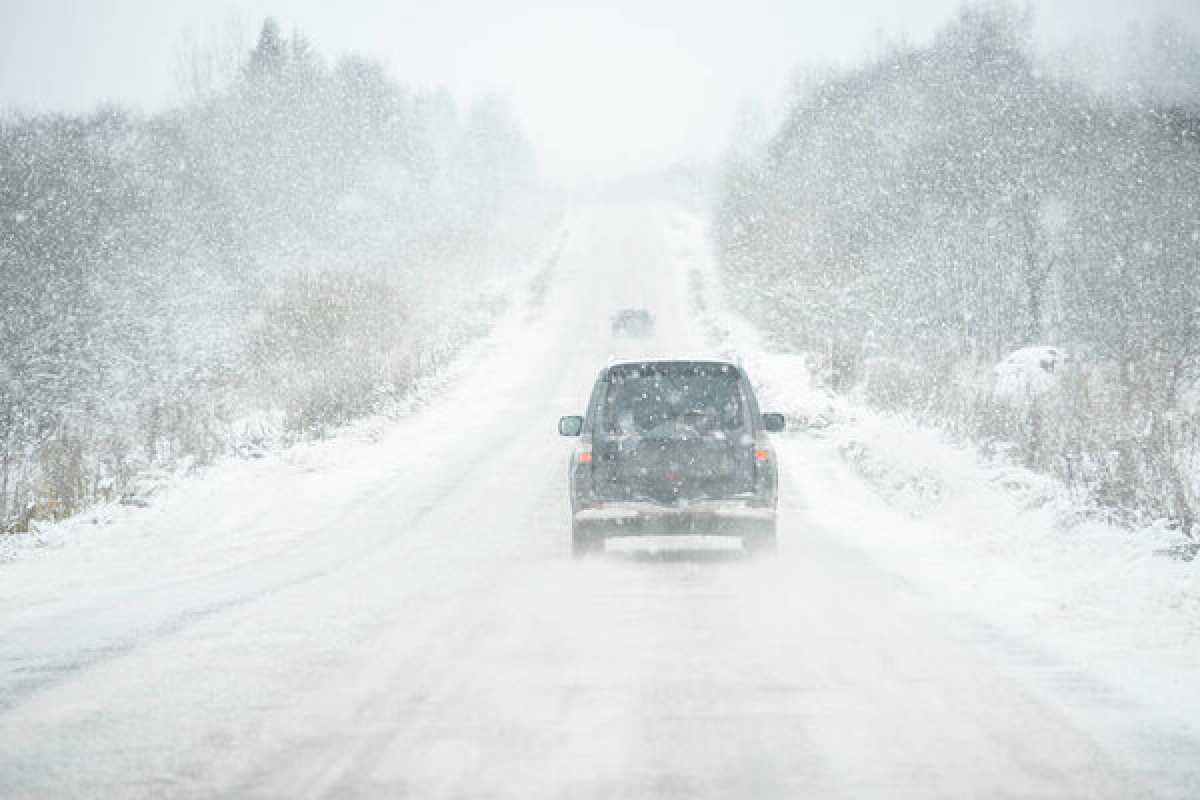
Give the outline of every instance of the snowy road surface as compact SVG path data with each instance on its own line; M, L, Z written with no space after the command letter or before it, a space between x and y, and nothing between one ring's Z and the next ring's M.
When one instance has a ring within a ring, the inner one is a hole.
M834 798L1116 798L1197 796L1195 739L1031 642L1014 641L961 611L956 600L885 569L843 533L850 521L824 511L840 483L801 439L786 443L780 557L760 564L723 548L660 553L630 547L578 564L568 556L564 461L570 444L554 435L558 415L581 412L590 382L609 354L636 354L609 336L607 316L622 305L647 306L658 318L657 340L636 346L654 354L704 353L703 333L688 305L688 268L706 259L704 241L669 207L595 204L576 208L546 298L527 297L434 404L379 434L221 466L177 487L154 504L63 548L0 565L0 796L377 796L427 798Z

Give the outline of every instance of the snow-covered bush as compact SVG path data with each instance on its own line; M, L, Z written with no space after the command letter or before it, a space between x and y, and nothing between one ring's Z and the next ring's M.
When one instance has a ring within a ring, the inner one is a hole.
M1058 380L1069 361L1069 356L1059 348L1047 346L1032 346L1019 349L1005 357L994 369L993 394L998 401L1022 408L1054 391L1058 385Z
M277 404L286 409L284 424L289 430L319 433L377 409L386 394L409 384L414 369L411 337L407 337L408 314L401 287L383 276L349 272L316 273L305 272L286 276L249 331L246 357L250 368L246 379L252 392L262 398L260 405Z

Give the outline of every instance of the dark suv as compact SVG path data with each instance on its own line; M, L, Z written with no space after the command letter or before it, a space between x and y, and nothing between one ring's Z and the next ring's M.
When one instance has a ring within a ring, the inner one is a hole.
M577 556L603 549L606 537L651 534L711 534L740 536L746 551L773 550L776 539L777 461L767 433L784 430L783 414L760 414L751 385L739 365L723 361L641 361L610 364L597 377L585 417L569 416L559 419L559 433L581 439L570 458L569 473L573 551Z

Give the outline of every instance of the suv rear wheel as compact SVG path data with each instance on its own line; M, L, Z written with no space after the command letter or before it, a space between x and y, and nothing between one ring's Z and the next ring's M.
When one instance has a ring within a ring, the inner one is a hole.
M572 522L572 554L576 559L603 552L605 539L604 535L590 526L581 525L577 522Z
M742 538L743 549L748 555L757 556L763 556L775 553L777 549L776 522L771 522L757 529L743 533Z

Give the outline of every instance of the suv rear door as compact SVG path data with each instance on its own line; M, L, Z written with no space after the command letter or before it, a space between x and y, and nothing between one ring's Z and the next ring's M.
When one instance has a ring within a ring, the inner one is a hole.
M732 365L718 362L647 362L609 367L596 403L592 423L593 475L595 492L601 500L644 500L672 504L686 500L730 498L755 491L755 467L754 456L756 405L740 371Z

